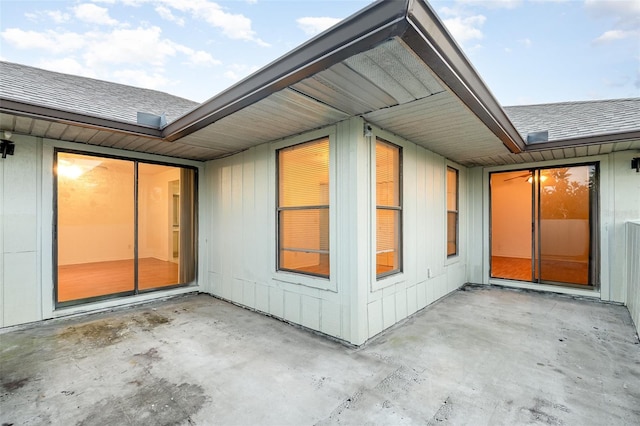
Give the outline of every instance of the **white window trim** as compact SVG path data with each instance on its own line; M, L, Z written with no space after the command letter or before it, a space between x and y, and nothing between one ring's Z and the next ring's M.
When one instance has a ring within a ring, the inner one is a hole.
M337 190L336 167L336 130L334 125L333 127L310 132L290 138L271 143L269 147L269 204L270 234L273 238L269 254L272 274L271 278L276 284L280 282L303 286L337 293L337 262L336 258L337 246L337 235L336 194ZM330 274L328 278L277 269L278 244L277 225L277 197L276 199L278 181L277 172L277 153L279 149L323 138L329 138L329 248Z

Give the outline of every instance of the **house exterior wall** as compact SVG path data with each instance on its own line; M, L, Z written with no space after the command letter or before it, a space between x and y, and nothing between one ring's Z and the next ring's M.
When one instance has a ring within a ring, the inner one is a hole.
M208 260L209 265L207 291L219 297L355 344L361 343L467 282L466 271L466 170L414 144L373 128L371 136L364 136L364 120L354 118L330 127L285 140L264 144L235 155L208 163L205 184L212 193L210 201ZM316 278L276 270L276 149L326 136L330 137L330 205L331 279ZM403 147L403 272L378 281L375 274L375 194L372 188L374 148L376 136ZM445 174L448 163L460 172L460 254L450 259L446 257L446 199Z
M640 220L633 222L627 222L627 264L628 268L627 283L627 305L637 330L640 334Z
M621 151L604 155L576 158L569 160L557 160L488 168L474 168L469 170L469 225L471 229L482 230L482 238L479 233L469 234L469 243L482 249L469 252L469 281L474 283L507 285L521 288L534 289L600 298L600 300L627 303L628 292L627 285L628 262L625 223L640 218L640 179L636 172L630 168L631 159L637 154L632 151ZM590 163L598 162L600 170L599 183L599 225L600 243L598 248L600 259L600 287L593 290L580 289L557 286L519 283L491 279L489 275L490 235L489 222L489 172L515 170L536 167Z
M0 160L0 326L4 327L43 319L40 301L42 296L40 286L42 271L40 261L42 256L40 226L42 220L41 199L41 173L42 141L31 137L14 135L11 140L16 144L15 155Z
M204 173L204 164L151 155L21 135L13 135L11 140L15 142L15 154L0 161L0 328L84 312L105 309L129 303L135 303L199 290L200 278L191 286L128 297L109 300L56 310L54 300L53 222L54 204L53 154L55 148L74 150L89 154L99 154L199 167L201 177ZM205 229L201 226L199 230L200 251L204 251ZM200 260L198 277L202 277L206 265ZM201 201L207 194L201 188L199 195ZM205 216L202 203L199 214Z

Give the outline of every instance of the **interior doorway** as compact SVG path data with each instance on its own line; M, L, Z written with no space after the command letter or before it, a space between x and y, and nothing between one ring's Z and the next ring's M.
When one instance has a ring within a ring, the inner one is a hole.
M585 287L595 287L597 283L597 184L598 164L587 164L491 173L490 178L491 243L490 264L490 276L494 278Z

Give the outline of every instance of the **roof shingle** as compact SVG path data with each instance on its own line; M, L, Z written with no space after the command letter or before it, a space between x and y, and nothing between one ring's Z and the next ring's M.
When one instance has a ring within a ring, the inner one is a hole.
M0 97L7 99L65 111L73 112L113 120L136 123L137 119L137 112L145 112L158 115L165 114L169 123L199 105L199 103L159 91L141 88L94 79L44 70L24 65L0 61Z
M555 103L504 107L507 114L524 139L527 140L527 134L532 132L549 131L549 141L554 141L574 138L636 130L640 130L640 98L628 98L626 99L617 99Z

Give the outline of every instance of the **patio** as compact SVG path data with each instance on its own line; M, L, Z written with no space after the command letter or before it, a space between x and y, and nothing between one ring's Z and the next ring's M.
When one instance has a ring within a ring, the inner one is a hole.
M355 424L595 424L640 424L640 344L626 307L562 296L470 285L423 310L359 348L351 348L308 331L204 295L193 295L99 314L44 322L0 332L0 423L4 425L73 424L85 425L252 424L270 425Z

